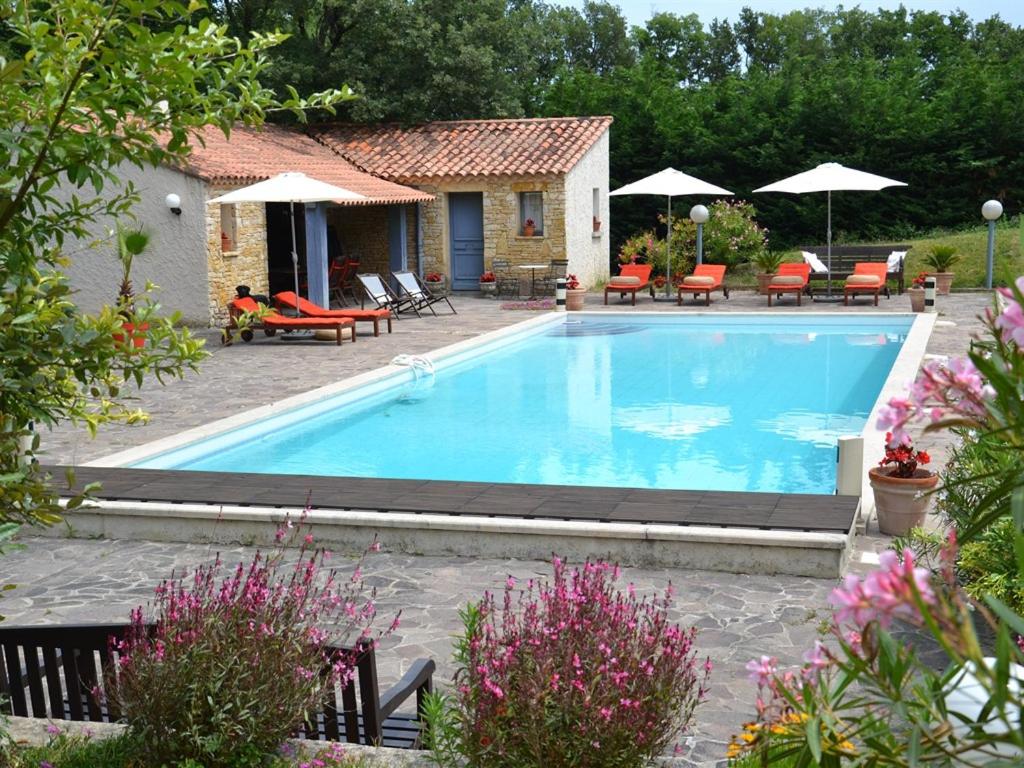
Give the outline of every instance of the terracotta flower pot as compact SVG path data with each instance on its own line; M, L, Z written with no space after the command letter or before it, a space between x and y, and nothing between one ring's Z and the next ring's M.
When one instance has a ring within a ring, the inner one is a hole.
M116 344L126 344L126 336L134 348L139 349L145 347L146 333L150 327L148 323L135 324L126 322L123 326L124 333L120 333L116 332L111 334Z
M582 311L584 307L584 301L587 291L582 288L575 289L566 289L566 307L567 311Z
M524 225L523 230L523 237L534 237L535 231L535 225Z
M936 279L936 293L939 295L949 295L954 277L954 273L948 272L940 273L928 273Z
M907 289L907 293L910 298L911 306L913 312L923 312L925 307L925 292L923 288L917 287L912 287Z
M759 295L768 295L768 287L773 276L775 275L772 273L759 273L756 275Z
M924 495L938 484L938 476L924 469L918 469L912 478L897 478L890 475L891 469L876 467L869 470L869 480L874 493L879 528L882 533L895 536L907 534L910 530L923 524L931 500L930 496Z

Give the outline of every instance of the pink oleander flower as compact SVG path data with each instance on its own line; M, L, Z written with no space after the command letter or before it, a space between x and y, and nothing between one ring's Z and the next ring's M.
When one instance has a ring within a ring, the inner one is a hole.
M1002 333L1003 342L1015 344L1019 347L1024 347L1024 311L1011 290L1006 288L999 288L999 292L1008 299L1006 309L995 319L995 325ZM1024 292L1024 275L1016 280L1017 289Z
M904 549L902 563L896 551L888 550L880 555L881 568L870 573L862 579L850 573L846 576L842 585L832 591L829 600L835 609L836 624L850 624L861 629L872 621L878 621L881 626L888 627L897 618L919 623L921 617L914 596L915 590L926 604L935 605L936 599L930 583L928 569L915 565L913 550Z
M777 658L763 655L758 659L751 659L745 666L746 670L750 673L749 679L760 687L763 687L768 685L777 671Z

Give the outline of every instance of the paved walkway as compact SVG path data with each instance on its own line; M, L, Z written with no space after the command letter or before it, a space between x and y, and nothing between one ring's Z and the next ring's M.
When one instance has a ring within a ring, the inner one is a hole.
M533 313L502 310L498 301L461 297L455 300L460 315L399 321L392 336L360 337L357 344L295 344L259 337L256 342L224 348L211 341L212 357L203 364L201 373L163 387L147 386L139 395L139 405L152 413L152 421L143 427L108 427L93 441L82 432L65 427L43 436L49 461L67 463L85 461L193 427L385 364L398 353L419 353L524 319ZM783 664L797 664L827 615L827 596L833 584L821 580L684 571L628 569L624 577L644 589L662 588L670 579L678 590L676 620L699 627L699 648L716 663L710 700L698 710L695 751L690 756L694 765L713 766L721 761L728 738L752 713L753 691L742 665L762 652L778 656ZM0 611L18 623L112 620L125 619L129 608L146 600L157 582L171 572L212 558L207 546L117 541L27 539L27 550L0 557L0 582L20 585L0 602ZM426 655L436 658L442 682L451 676L451 637L458 629L457 609L489 589L499 589L509 574L521 579L550 573L545 563L404 556L385 552L372 557L367 572L370 583L377 587L384 616L402 609L403 627L386 644L380 656L384 681L397 679L411 659ZM962 354L989 300L981 294L962 294L940 301L942 316L957 325L936 327L928 352L944 355ZM710 312L764 310L765 300L751 293L735 292L729 301L715 300ZM866 568L887 540L873 531L859 540L854 569ZM800 311L873 312L875 308L807 303ZM909 310L909 298L882 299L881 310ZM679 312L674 304L653 303L644 297L636 309ZM922 444L943 456L942 439L929 439ZM600 296L590 295L586 309L603 310ZM225 554L229 562L247 555L240 547ZM704 311L703 306L680 311Z

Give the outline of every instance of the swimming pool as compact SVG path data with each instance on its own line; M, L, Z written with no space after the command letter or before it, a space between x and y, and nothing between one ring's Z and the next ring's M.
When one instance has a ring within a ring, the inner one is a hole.
M838 435L860 433L912 325L912 317L716 315L651 316L580 313L495 343L417 379L406 373L133 463L135 467L540 484L808 493L832 493L835 485L835 446Z

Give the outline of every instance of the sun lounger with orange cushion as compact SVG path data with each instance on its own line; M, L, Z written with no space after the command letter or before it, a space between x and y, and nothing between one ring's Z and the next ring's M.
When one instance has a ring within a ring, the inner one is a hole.
M388 333L392 332L391 310L383 309L326 309L306 299L299 297L292 291L284 291L274 295L273 300L279 309L285 309L298 310L303 316L313 318L347 318L357 322L372 322L375 337L380 335L379 323L382 319L386 320Z
M604 290L604 304L607 305L609 293L618 293L623 300L628 293L632 295L632 305L635 305L637 292L649 286L652 299L654 295L654 290L650 283L651 265L643 264L627 264L621 266L619 276L613 277L606 286Z
M770 282L768 289L768 306L772 307L772 296L776 295L780 299L784 293L795 293L797 300L797 305L801 306L801 297L808 284L811 266L806 263L782 263Z
M696 301L702 292L705 297L705 307L710 305L710 293L714 290L722 289L725 299L729 299L729 289L723 285L723 281L726 269L726 265L706 264L700 264L695 267L692 275L684 277L678 288L678 305L682 305L684 293L692 293Z
M854 272L847 277L844 286L844 305L848 305L850 297L859 294L872 294L874 299L874 306L878 306L879 292L885 290L888 298L886 282L888 268L886 263L859 262L854 265Z
M243 341L252 341L251 328L261 328L270 336L278 331L295 330L333 330L336 334L336 343L340 346L344 327L351 329L351 339L354 343L356 339L354 319L346 318L325 318L287 317L271 309L261 320L242 332ZM236 320L241 314L259 311L260 305L250 297L234 299L228 303L230 320L225 338L226 343L230 341L230 332L237 328Z

